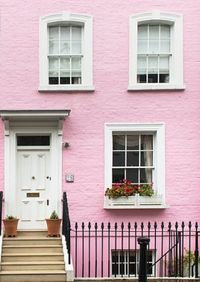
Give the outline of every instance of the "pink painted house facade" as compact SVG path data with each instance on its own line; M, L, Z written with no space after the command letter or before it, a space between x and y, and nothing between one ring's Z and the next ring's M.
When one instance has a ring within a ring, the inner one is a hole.
M1 78L0 82L1 94L0 112L1 116L0 133L0 165L1 169L0 182L4 195L4 214L16 214L20 219L20 229L44 229L44 220L55 208L61 216L62 206L62 192L66 190L67 194L71 222L122 222L136 221L140 222L199 221L200 151L199 124L199 50L200 36L197 30L199 25L200 7L198 1L117 1L42 1L3 1L1 7ZM105 196L106 189L126 178L136 185L153 184L154 196L147 197L136 195L128 204L126 198L118 202Z

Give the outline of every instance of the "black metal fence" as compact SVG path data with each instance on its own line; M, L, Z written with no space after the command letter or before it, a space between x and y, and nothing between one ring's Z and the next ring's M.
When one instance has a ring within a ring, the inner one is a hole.
M68 264L71 264L71 233L70 235L71 227L69 215L68 205L66 193L65 191L63 194L63 206L62 223L62 233L65 237L67 247L68 255Z
M140 247L138 243L138 238L145 237L149 241L146 258L147 260L147 267L146 271L148 276L155 277L173 277L177 278L188 277L198 277L200 267L199 246L199 236L200 232L198 223L187 223L183 222L167 223L162 222L146 223L114 223L83 223L75 223L71 225L70 220L66 193L64 191L63 196L63 219L62 232L66 239L68 254L68 263L73 264L75 277L93 278L108 277L137 277L139 272L139 263L141 263L140 254Z
M75 277L136 277L138 276L140 255L139 250L139 246L137 241L139 237L146 237L150 239L147 255L147 272L148 276L157 277L198 277L199 258L198 248L199 228L197 223L192 224L190 221L187 225L183 221L181 224L175 223L149 223L119 223L107 223L95 224L89 223L76 223L71 228L68 240L68 246L70 246L72 261L75 273Z
M4 192L0 191L0 237L2 233L2 213L3 199L3 193Z

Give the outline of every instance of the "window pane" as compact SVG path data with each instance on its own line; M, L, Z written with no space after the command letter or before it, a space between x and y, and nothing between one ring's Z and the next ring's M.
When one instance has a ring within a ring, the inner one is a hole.
M151 135L141 135L141 150L152 150L153 148L153 136Z
M161 74L160 73L159 78L160 83L169 83L169 74Z
M161 40L160 43L160 53L170 53L170 40Z
M139 25L138 28L138 39L147 39L148 37L148 30L146 29L148 29L147 25Z
M136 260L136 256L134 252L130 252L129 261L130 262L135 262Z
M137 135L127 135L127 149L130 150L139 150L139 136Z
M60 46L60 54L66 54L66 55L70 54L70 41L61 41Z
M115 275L116 274L117 276L118 272L118 265L116 264L112 264L112 275Z
M140 169L140 183L150 183L148 184L152 183L152 169Z
M169 56L165 57L160 57L160 71L159 69L160 74L159 79L160 79L160 83L168 83L169 81Z
M158 41L159 39L159 25L149 25L149 38L150 40L154 40Z
M147 151L145 152L141 152L141 166L153 166L153 152L151 151Z
M123 135L113 135L113 150L125 150L125 136Z
M147 63L147 59L146 56L138 56L138 62L137 69L138 67L137 73L140 74L146 74Z
M59 27L57 26L53 26L48 28L49 30L49 40L59 40Z
M157 40L149 40L149 52L147 53L152 54L158 54L159 52L159 41Z
M61 26L61 40L68 41L70 40L70 27L68 26Z
M112 172L113 173L112 178L112 182L114 183L118 183L124 179L125 178L124 173L124 169L113 169Z
M117 252L113 251L112 252L112 262L117 262L118 260L118 252L116 251Z
M138 51L139 55L141 53L147 53L148 49L148 40L146 39L139 39L138 42Z
M139 166L139 152L127 152L127 166Z
M53 40L55 41L49 41L49 54L59 54L59 41Z
M57 71L50 71L49 74L49 84L58 84L59 82L59 77L58 79L59 76Z
M73 71L72 74L72 84L81 84L81 72L77 72Z
M160 73L169 73L169 56L163 57L164 56L160 57L159 68L160 66Z
M60 74L60 84L70 84L70 72L68 71L61 71Z
M72 40L77 40L81 41L81 29L83 28L76 26L78 27L73 26L72 29Z
M137 184L138 182L138 169L126 169L126 179L130 180L131 182Z
M69 70L70 68L70 59L68 58L61 58L60 61L60 69L62 69Z
M157 74L158 72L158 56L149 56L148 61L148 70L149 74Z
M170 26L168 25L161 25L161 29L160 38L163 39L170 39Z
M124 266L124 264L120 264L120 275L124 275L125 274L124 269L125 264Z
M148 63L148 82L151 83L157 83L158 81L158 56L149 56Z
M17 136L17 146L49 146L50 144L50 136Z
M75 54L81 54L81 41L77 40L75 41L74 39L72 42L72 52L70 53Z
M73 59L72 57L72 70L81 70L81 58L77 57L79 58L74 57Z
M129 274L131 275L136 274L136 265L134 264L129 264Z
M125 166L125 153L123 152L113 152L113 166Z
M59 60L56 58L49 58L49 70L58 70L59 68Z
M147 81L147 75L146 74L144 75L137 75L137 82L140 83L146 83Z

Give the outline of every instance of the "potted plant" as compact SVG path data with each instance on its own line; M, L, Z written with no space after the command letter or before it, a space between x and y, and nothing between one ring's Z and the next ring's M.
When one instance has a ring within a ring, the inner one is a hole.
M46 219L47 226L48 232L48 236L52 237L53 236L60 236L60 229L61 219L59 219L59 217L55 210L54 210L51 215L49 219Z
M15 217L11 215L7 216L6 217L3 221L4 225L4 236L7 237L15 237L17 234L17 227L19 219L18 219Z

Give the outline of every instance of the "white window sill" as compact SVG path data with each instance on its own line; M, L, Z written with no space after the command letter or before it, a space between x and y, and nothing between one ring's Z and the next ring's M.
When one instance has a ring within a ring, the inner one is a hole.
M67 85L69 86L63 85L47 85L43 86L40 86L38 90L40 92L76 92L93 92L95 90L94 86L86 85Z
M163 198L161 195L156 195L149 197L142 196L136 195L137 196L122 197L115 199L110 199L107 197L105 197L104 205L104 209L164 209L169 207L164 203Z
M130 85L128 87L128 91L143 91L150 90L148 91L155 90L183 90L185 89L185 85L171 84L161 83L163 84L144 84L140 83L142 84L138 84Z

